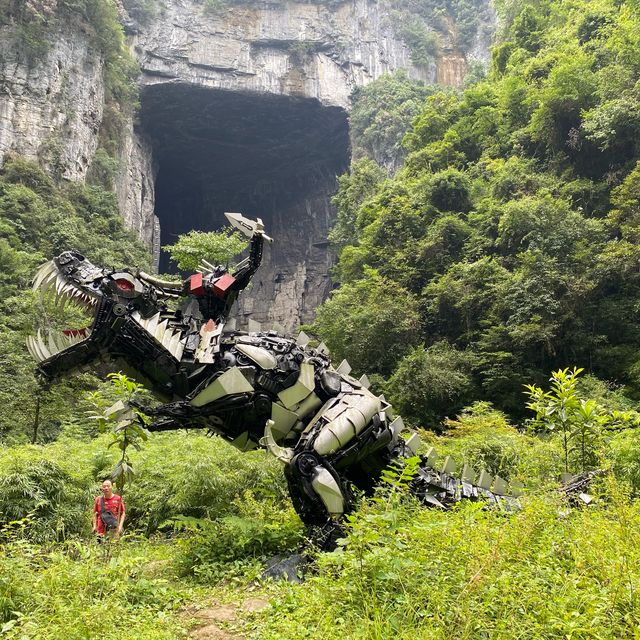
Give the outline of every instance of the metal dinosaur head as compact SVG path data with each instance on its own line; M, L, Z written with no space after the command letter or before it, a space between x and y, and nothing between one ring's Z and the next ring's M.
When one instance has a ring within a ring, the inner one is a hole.
M164 299L177 296L182 285L175 283L173 292L145 280L143 271L135 275L127 271L115 271L95 266L78 251L69 250L39 267L33 282L33 289L48 297L62 310L68 305L81 309L87 317L87 327L75 329L38 331L36 335L27 337L28 350L37 362L39 371L50 377L87 365L97 360L120 355L120 343L126 336L132 344L159 336L159 345L168 357L180 359L181 351L178 345L181 337L181 331L170 329L166 321L160 336L158 329L160 313L167 312ZM151 332L147 330L153 319L157 319Z

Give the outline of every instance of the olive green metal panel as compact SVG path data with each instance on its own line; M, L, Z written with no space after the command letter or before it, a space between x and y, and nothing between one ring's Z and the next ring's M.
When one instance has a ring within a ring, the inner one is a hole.
M343 514L344 510L344 498L339 486L331 474L323 467L317 466L314 470L314 476L311 483L313 488L316 492L331 515L336 516Z
M498 476L496 476L494 480L492 491L497 495L506 495L508 488L508 484L505 480Z
M510 483L510 494L514 497L519 497L523 495L524 489L524 484L519 481L515 481Z
M345 445L364 429L373 417L380 409L380 401L370 393L364 391L358 394L351 394L340 401L332 410L338 410L340 404L346 408L322 428L314 443L314 450L321 455L326 455L334 452Z
M273 421L272 430L275 441L281 441L291 430L298 419L298 414L288 410L275 401L272 404L271 420Z
M202 406L226 396L242 393L247 393L253 391L253 387L242 374L236 366L227 371L208 386L191 400L190 404L194 406Z
M406 442L406 447L410 450L413 455L417 455L419 449L422 443L420 438L417 433L413 433Z
M236 343L236 349L245 355L252 360L252 361L263 369L268 370L274 369L277 365L277 359L271 352L261 347L239 343Z
M475 484L476 473L471 465L465 464L463 468L462 475L462 480L471 484Z
M477 482L478 486L484 489L489 490L493 482L493 478L487 471L483 469L481 471Z
M298 336L296 340L296 344L302 347L306 346L310 341L310 337L303 331L301 331Z
M336 371L341 374L346 375L344 376L349 375L352 369L347 360L345 359L344 359L337 368Z
M451 474L455 473L456 469L456 463L454 459L450 456L446 456L443 463L441 470L444 473Z
M291 387L280 392L278 396L281 402L287 409L291 409L296 405L303 401L315 389L314 370L313 365L307 362L302 362L299 375L295 384Z
M279 446L276 442L273 431L274 422L272 420L268 420L265 426L264 436L260 439L260 444L265 447L273 456L284 464L288 463L292 460L294 453L293 449Z
M315 411L322 405L322 400L314 393L312 393L306 398L298 405L294 409L295 414L300 418L303 418Z
M394 439L403 431L404 427L404 423L402 418L399 416L391 422L389 426L393 434Z
M366 374L363 374L359 379L360 384L365 388L367 389L371 386L371 382Z

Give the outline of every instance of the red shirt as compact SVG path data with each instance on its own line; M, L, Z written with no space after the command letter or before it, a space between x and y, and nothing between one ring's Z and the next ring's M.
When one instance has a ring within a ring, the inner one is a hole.
M105 510L113 514L119 522L120 520L120 516L125 513L125 507L121 497L116 494L114 494L109 498L104 497ZM97 515L97 529L99 534L105 534L105 527L100 516L102 509L102 502L103 496L97 496L94 505L94 511Z

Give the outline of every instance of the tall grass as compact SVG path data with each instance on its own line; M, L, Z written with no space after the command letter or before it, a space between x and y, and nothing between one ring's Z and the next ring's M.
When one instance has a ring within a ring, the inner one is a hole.
M272 604L274 609L262 618L256 638L279 640L344 638L375 640L406 639L445 640L490 638L494 639L635 638L640 627L640 549L636 542L640 533L640 506L630 501L613 481L607 488L609 501L597 507L571 510L554 494L525 499L523 511L509 516L468 503L448 513L425 509L411 499L388 493L366 505L352 518L349 533L341 550L318 558L320 573L301 586L288 586Z

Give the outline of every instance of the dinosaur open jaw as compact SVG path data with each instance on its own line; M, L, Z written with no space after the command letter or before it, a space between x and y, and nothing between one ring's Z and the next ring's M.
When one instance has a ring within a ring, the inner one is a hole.
M67 302L72 301L91 309L97 305L98 297L93 295L82 289L77 285L67 279L59 270L54 261L49 261L39 268L33 281L33 290L42 294L42 295L53 294L55 303L59 305L66 305Z
M48 304L56 307L58 313L69 311L80 312L86 319L88 326L81 328L66 328L61 330L49 329L45 331L39 329L35 335L28 336L26 340L28 351L39 364L62 352L70 351L77 345L88 339L91 334L91 329L98 307L99 298L87 292L84 287L78 286L61 274L55 262L51 261L41 266L36 275L33 282L33 290L41 294Z
M52 330L48 331L45 338L41 330L38 330L36 336L28 336L26 340L29 353L39 364L62 352L68 350L87 339L92 331L89 328L81 329L65 330L58 332Z

